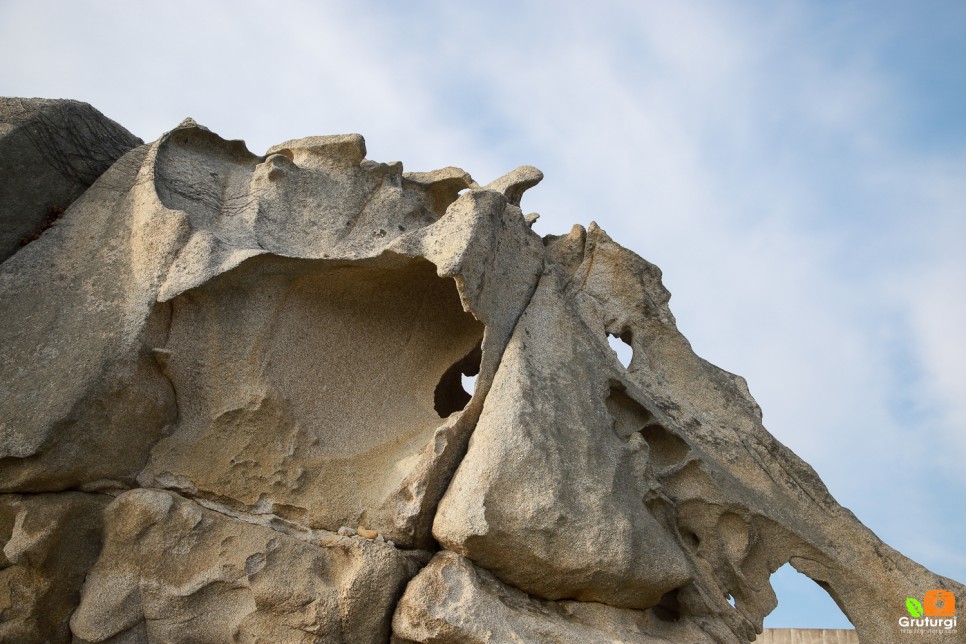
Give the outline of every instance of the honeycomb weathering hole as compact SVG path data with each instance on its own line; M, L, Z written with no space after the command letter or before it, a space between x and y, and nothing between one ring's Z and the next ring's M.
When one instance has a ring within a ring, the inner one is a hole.
M622 440L627 441L631 435L639 431L654 420L652 414L640 404L627 395L622 384L611 380L610 387L610 392L605 404L614 422L613 428L615 432Z
M179 401L179 420L171 433L154 448L147 473L190 482L195 488L252 505L258 500L251 490L273 490L273 502L306 509L313 524L335 529L365 507L377 507L406 474L405 463L422 449L440 423L436 409L441 373L461 392L460 375L477 367L484 326L462 307L455 280L439 277L429 261L390 258L381 263L340 263L262 256L249 261L174 299L166 370ZM360 482L335 503L319 492L348 479ZM463 401L443 396L451 407ZM203 451L206 460L193 457Z
M625 442L633 433L639 433L649 447L651 460L656 467L663 469L678 465L686 459L690 450L688 443L678 436L658 423L654 417L647 409L626 394L623 385L612 380L609 395L606 401L606 406L614 422L614 431Z
M651 609L655 617L662 621L669 622L677 622L681 619L682 613L678 596L680 591L678 587L662 595L658 604Z
M650 424L639 431L651 449L651 458L655 465L661 468L667 468L681 463L687 456L690 448L685 441L662 426L657 424Z

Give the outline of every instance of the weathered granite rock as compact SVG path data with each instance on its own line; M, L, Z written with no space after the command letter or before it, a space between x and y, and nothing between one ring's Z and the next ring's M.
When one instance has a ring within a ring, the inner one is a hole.
M409 585L397 608L393 621L393 631L401 641L430 642L437 644L483 644L491 642L581 642L585 644L609 644L615 642L690 642L715 642L709 635L687 620L669 621L656 617L653 611L638 611L591 602L539 600L501 582L492 574L454 553L444 551L437 554Z
M964 586L928 571L884 545L831 497L814 472L766 432L745 381L698 358L675 326L659 269L615 243L595 225L540 239L519 202L543 175L524 166L482 187L460 168L405 174L401 164L368 161L359 135L313 137L279 144L260 157L188 120L153 143L133 149L115 162L70 206L70 215L0 265L0 491L9 495L0 520L12 556L2 561L12 600L0 617L0 632L28 641L386 641L393 612L396 642L581 641L749 642L777 602L768 577L787 561L828 590L855 625L862 642L904 642L895 618L905 599L939 587L966 598ZM18 555L37 528L20 515L83 528L28 557ZM607 335L621 337L634 351L626 369L608 347ZM15 167L17 152L0 146L0 167ZM77 553L69 566L49 566L66 552ZM463 391L461 376L476 375L475 391ZM79 491L121 494L101 513L109 497ZM13 173L3 179L13 188L24 176Z
M428 557L428 553L401 551L385 543L327 533L285 531L223 515L168 491L134 490L121 495L105 510L105 544L100 558L87 577L79 606L71 619L72 633L82 642L124 641L129 642L383 642L388 640L393 609L406 584Z
M178 415L174 393L150 349L163 343L169 325L170 309L157 303L157 291L186 231L180 214L163 211L141 167L151 150L143 146L125 155L72 205L70 214L43 235L0 265L0 345L5 349L0 354L0 491L32 492L131 486L162 431Z
M67 641L70 637L68 621L79 600L81 584L100 552L102 536L101 511L112 498L105 495L67 492L59 494L20 495L0 495L0 542L3 546L0 555L0 642L48 642Z
M660 605L672 618L694 620L719 641L750 641L777 602L767 578L787 561L827 589L867 642L901 641L896 614L906 596L922 595L929 588L947 588L960 595L964 586L934 575L886 546L832 499L814 471L767 433L761 425L761 415L743 380L696 357L675 326L657 268L616 244L593 224L588 231L576 226L567 237L547 238L547 269L507 348L466 454L439 508L433 530L443 547L462 554L516 587L544 599L577 599L641 609ZM623 338L635 351L626 370L606 344L607 334Z
M41 233L45 219L55 220L63 211L122 155L143 142L128 131L87 104L76 101L39 99L0 98L0 236L0 263Z
M274 513L319 529L364 524L409 547L429 546L432 512L461 454L478 409L460 387L460 375L480 372L478 390L485 393L499 355L542 270L541 242L522 222L522 214L501 195L487 190L456 198L452 183L468 188L470 179L449 169L408 180L400 165L363 162L364 146L359 136L316 137L273 147L264 161L190 124L161 139L154 174L162 202L187 214L191 232L157 297L172 310L167 341L153 349L178 395L179 417L153 451L139 483L217 499L249 511ZM215 173L203 162L212 157L220 162ZM208 194L225 195L216 204Z
M0 267L0 295L6 303L2 340L15 350L1 357L3 381L0 489L11 491L130 486L139 471L142 486L170 487L253 511L280 514L328 530L363 523L410 547L431 545L431 515L463 451L483 396L472 402L460 387L460 374L480 372L476 391L485 393L505 344L543 266L541 241L524 223L522 212L496 191L453 193L454 180L470 186L470 179L449 169L408 179L400 165L365 162L361 136L315 137L274 147L264 159L250 154L240 142L228 142L190 122L121 160L74 206L71 217ZM456 199L445 213L435 211L447 195ZM76 343L78 328L92 337Z

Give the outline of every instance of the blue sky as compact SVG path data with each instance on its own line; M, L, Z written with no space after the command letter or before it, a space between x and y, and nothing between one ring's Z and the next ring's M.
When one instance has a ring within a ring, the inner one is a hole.
M538 233L558 233L595 220L616 239L662 268L680 327L701 356L747 378L771 432L816 468L835 496L889 544L942 575L966 579L966 380L966 1L754 2L544 2L284 3L165 2L163 9L126 2L61 3L0 0L0 94L86 100L148 141L190 115L227 138L244 138L255 153L287 138L360 131L374 160L403 160L410 171L460 165L483 184L521 164L537 165L547 178L524 198L524 209L539 212ZM782 572L774 577L780 604L765 626L837 627L848 623L809 580Z

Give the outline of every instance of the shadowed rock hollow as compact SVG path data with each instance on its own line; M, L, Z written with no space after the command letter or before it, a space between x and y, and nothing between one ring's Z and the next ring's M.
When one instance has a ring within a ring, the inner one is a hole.
M777 602L768 577L787 562L826 589L854 624L863 643L920 641L898 630L904 599L942 588L966 600L964 586L928 571L887 546L832 498L814 471L768 433L744 380L698 358L675 326L658 268L618 245L595 225L540 238L519 205L524 192L543 177L535 168L523 167L482 187L461 169L406 173L401 164L368 161L360 135L314 137L281 143L260 157L188 120L147 146L89 106L65 101L6 99L0 104L0 238L9 250L0 271L0 640L24 642L751 642ZM634 351L626 368L609 347L608 335L622 338ZM461 388L463 375L478 375L473 393ZM55 223L45 221L50 206L66 210Z

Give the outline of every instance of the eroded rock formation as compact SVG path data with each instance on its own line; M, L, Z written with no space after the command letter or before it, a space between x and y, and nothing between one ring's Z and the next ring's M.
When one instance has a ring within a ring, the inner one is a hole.
M144 642L750 642L776 603L768 576L787 561L827 589L867 642L902 642L896 620L905 597L940 587L966 599L964 586L932 573L888 547L831 497L813 470L768 434L744 380L698 358L675 326L659 269L612 241L597 225L541 239L519 202L542 175L526 166L481 187L459 168L407 174L400 164L369 161L358 135L314 137L279 144L260 157L188 120L147 146L92 109L77 103L23 100L0 109L1 232L12 239L53 205L67 212L0 264L0 640L9 641ZM46 113L84 114L56 122L41 146L24 150L24 123L51 122ZM68 189L47 176L63 171L65 158L94 173ZM634 351L626 369L609 348L607 335L621 337ZM460 385L463 376L478 375L472 395Z

